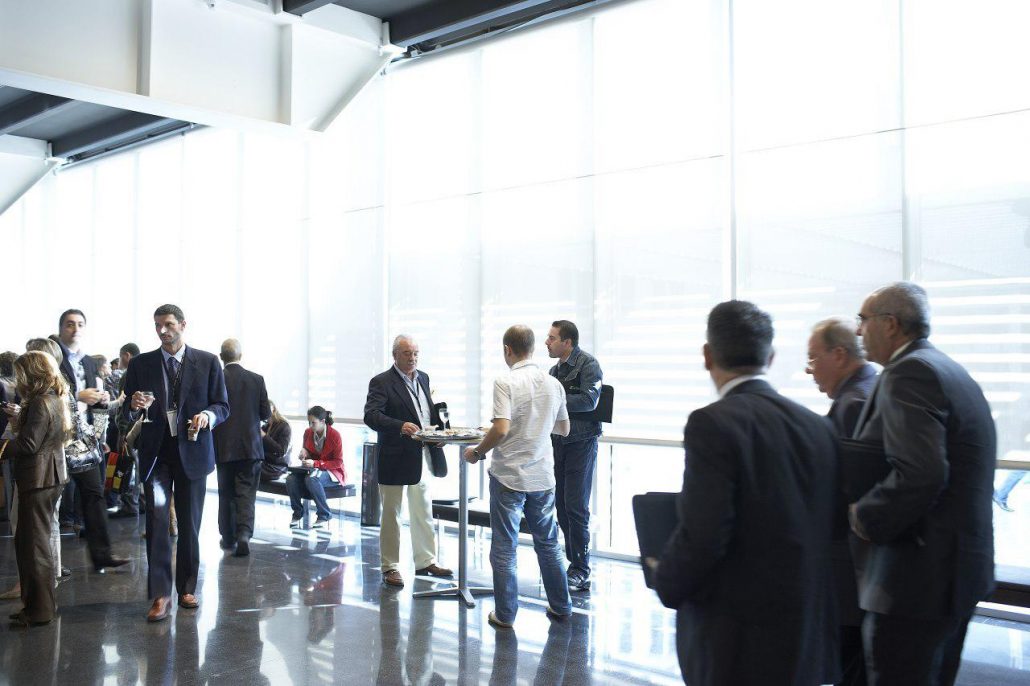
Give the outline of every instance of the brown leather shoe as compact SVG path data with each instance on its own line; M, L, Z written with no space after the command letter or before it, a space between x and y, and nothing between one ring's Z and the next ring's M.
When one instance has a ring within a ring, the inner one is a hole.
M199 607L199 601L194 594L187 593L179 595L178 603L180 607L187 609L195 609Z
M385 584L397 587L404 587L404 582L399 570L390 570L383 573L383 581Z
M171 597L160 597L155 599L147 615L147 622L158 622L166 619L170 616L171 601Z
M440 577L452 577L453 573L452 570L440 567L434 563L424 568L416 570L416 575Z

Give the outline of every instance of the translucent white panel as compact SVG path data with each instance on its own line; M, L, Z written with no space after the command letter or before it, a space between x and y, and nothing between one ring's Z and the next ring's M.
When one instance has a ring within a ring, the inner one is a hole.
M722 1L684 2L677 0L648 0L625 4L600 14L594 20L593 61L593 111L595 168L601 172L726 153L728 132L726 100L726 29ZM676 40L662 40L663 27L676 26Z
M180 306L185 314L190 336L193 323L203 330L204 320L192 321L191 307L194 303L183 300L185 292L182 286L184 259L182 223L182 138L177 138L141 149L138 155L136 268L135 281L129 286L135 290L135 312L131 313L131 320L138 325L137 342L144 351L160 344L153 328L153 311L162 304L171 303Z
M737 0L733 3L734 85L737 145L743 150L896 128L899 124L899 91L898 0L844 0L830 3L820 0L792 0L772 3L761 0Z
M482 50L481 123L483 159L483 187L496 188L545 180L569 178L588 172L590 168L589 153L592 147L586 123L591 116L589 93L589 68L590 22L582 21L530 32L515 39L488 44ZM476 135L474 128L463 135Z
M90 314L89 305L93 301L97 267L94 258L93 232L94 226L94 168L78 166L58 175L55 190L52 221L44 224L43 230L46 243L47 259L58 268L50 270L44 284L49 297L51 323L46 333L57 333L59 314L69 308L82 309L86 314L88 323ZM91 331L88 327L83 347L88 351L92 344Z
M904 21L905 103L906 125L914 125L1030 108L1030 83L1025 76L1030 61L1030 44L1027 40L1027 29L1030 24L1030 4L1022 0L906 0Z
M386 174L385 143L386 117L385 97L386 81L377 77L344 109L339 119L312 149L316 159L310 179L314 199L332 199L347 211L383 205Z
M596 353L604 369L606 382L615 388L614 424L605 431L615 436L638 436L679 439L688 410L711 401L714 392L700 355L707 313L713 305L730 296L726 252L729 211L724 159L714 159L598 177L595 207L598 291L595 303L598 347Z
M308 235L308 302L310 322L308 360L308 405L323 405L341 417L362 418L369 378L386 368L385 331L384 255L382 209L346 213L342 222L312 221Z
M742 155L738 169L736 198L739 239L739 298L753 301L774 316L776 357L770 375L780 391L813 408L825 409L826 403L804 370L810 329L817 321L834 314L856 314L864 297L874 288L902 277L902 264L900 139L898 134L879 135Z
M135 277L135 231L136 155L126 154L114 156L95 166L95 216L93 242L95 247L96 282L97 296L90 303L90 351L112 358L125 343L134 342L145 349L154 342L148 323L146 341L135 340L138 324L129 321L126 312L132 312L135 292L131 285Z
M414 336L420 347L420 367L430 375L434 401L447 402L453 426L478 426L481 419L478 405L479 375L479 316L480 276L478 226L478 199L462 196L454 199L400 206L391 213L389 236L389 308L388 343L401 332Z
M386 110L387 144L387 171L392 199L397 202L409 202L468 192L472 189L474 167L472 163L479 143L475 134L478 109L476 97L478 55L471 53L432 59L423 64L395 70L387 84Z
M649 492L677 492L683 487L684 453L683 448L600 444L599 449L598 472L595 513L604 513L603 517L594 517L598 525L595 544L600 549L626 555L640 555L632 508L632 496ZM686 419L685 415L680 423L680 439Z
M0 248L8 258L4 260L1 280L8 284L27 284L27 265L30 256L25 239L25 211L26 205L34 195L39 193L38 186L33 191L0 215ZM27 338L26 332L34 329L30 313L32 309L28 298L19 297L6 299L5 316L8 322L19 322L19 326L6 325L0 329L0 351L22 351L24 343Z
M502 334L511 325L524 324L533 328L536 338L536 362L545 371L553 364L543 344L552 321L565 318L576 323L580 331L580 346L593 350L594 248L589 220L592 203L592 180L578 180L483 194L482 199L482 247L483 275L481 297L481 417L484 422L490 419L492 380L506 369L502 354Z

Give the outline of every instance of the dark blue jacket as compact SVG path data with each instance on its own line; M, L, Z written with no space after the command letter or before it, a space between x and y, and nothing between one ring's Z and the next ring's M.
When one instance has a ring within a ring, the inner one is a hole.
M561 444L570 443L600 436L602 432L601 422L575 418L575 413L588 413L597 408L603 377L602 370L596 358L582 350L577 345L565 363L560 363L551 368L549 373L559 381L565 389L567 398L567 407L571 422L570 433L566 437L553 436L553 440Z
M177 443L183 468L190 480L203 478L214 470L215 456L211 430L201 431L196 441L188 441L186 426L193 416L206 410L214 413L216 426L229 417L229 406L222 368L216 355L187 346L184 354L177 420ZM136 445L140 461L140 473L144 480L149 478L166 431L166 408L164 366L161 348L140 355L132 359L126 372L124 390L126 397L121 413L132 422L139 416L131 411L131 398L136 391L152 391L156 397L149 410L150 423L144 424Z

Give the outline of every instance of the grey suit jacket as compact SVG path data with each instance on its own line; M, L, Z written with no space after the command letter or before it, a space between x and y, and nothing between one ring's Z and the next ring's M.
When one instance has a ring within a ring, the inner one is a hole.
M878 613L925 619L965 616L992 591L994 562L992 500L996 447L995 429L990 409L979 386L960 365L922 338L884 368L859 420L854 436L860 440L880 443L892 468L887 477L856 502L856 518L873 543L855 549L861 608Z

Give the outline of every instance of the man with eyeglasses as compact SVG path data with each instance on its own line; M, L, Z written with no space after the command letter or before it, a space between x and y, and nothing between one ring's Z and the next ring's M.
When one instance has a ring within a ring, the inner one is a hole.
M818 322L813 328L808 343L808 362L805 371L812 376L820 391L833 400L828 416L838 437L850 437L875 381L877 373L875 367L865 360L865 353L856 333L854 319L849 317L833 317ZM840 651L842 678L837 684L863 686L867 683L861 632L863 613L858 603L855 569L847 537L834 541L831 550L832 569L837 596Z
M987 597L994 587L992 496L996 448L995 426L984 393L966 370L926 340L930 333L929 301L925 289L909 282L897 282L874 291L862 305L857 324L870 360L885 367L857 422L854 438L882 446L890 469L886 477L848 508L851 529L863 542L855 551L860 606L866 611L862 629L870 684L954 684L968 623L977 603Z

